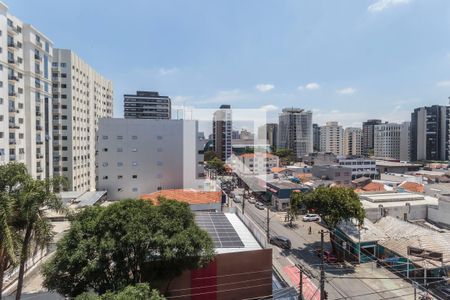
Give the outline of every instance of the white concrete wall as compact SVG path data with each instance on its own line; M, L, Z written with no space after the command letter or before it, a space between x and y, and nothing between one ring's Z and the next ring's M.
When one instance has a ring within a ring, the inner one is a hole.
M428 207L426 204L420 205L413 205L409 206L398 204L400 205L392 207L374 208L365 208L366 216L370 221L374 222L381 218L383 215L382 209L386 210L386 216L390 216L404 220L404 213L407 213L408 220L422 220L427 218L427 211Z
M143 194L152 193L160 189L174 189L186 187L197 187L196 177L199 170L199 156L195 155L197 134L197 122L188 120L149 120L127 119L100 119L97 135L97 190L107 190L109 199L116 200L127 198L136 198ZM194 141L190 145L187 141ZM134 174L138 178L133 178Z
M438 206L431 206L431 204L428 208L428 219L433 222L441 224L443 224L446 226L450 226L450 197L449 197L444 196L439 198L439 202Z

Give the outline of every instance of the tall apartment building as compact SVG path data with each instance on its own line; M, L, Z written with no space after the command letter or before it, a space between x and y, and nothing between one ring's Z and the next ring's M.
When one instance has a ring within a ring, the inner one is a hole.
M416 108L411 116L411 161L428 160L440 160L442 161L450 159L450 106L446 106L432 105L434 106Z
M357 156L362 154L362 129L360 128L353 127L349 127L344 130L343 145L343 154L347 156L351 155L353 156Z
M374 156L378 158L393 159L400 159L400 141L401 125L394 123L383 123L385 124L376 125L374 128Z
M362 123L362 154L366 156L368 156L373 155L374 147L374 127L377 125L381 124L381 120L377 119L371 119L367 121Z
M23 23L20 19L10 14L6 5L0 2L0 128L0 163L4 164L11 161L15 161L25 163L30 174L35 178L41 179L52 175L52 150L49 144L49 131L51 127L51 112L48 105L51 100L51 85L50 70L53 43L43 34L31 25Z
M411 123L409 122L404 122L401 124L400 137L400 158L399 156L400 161L408 162L411 161Z
M338 156L343 155L343 128L336 122L327 122L325 126L320 126L320 152L329 152L333 153Z
M72 51L65 49L54 49L52 66L53 94L53 101L51 105L52 112L53 170L54 175L62 176L68 179L70 189L76 191L84 191L95 190L95 137L99 118L111 118L113 111L113 83L101 75Z
M304 109L296 108L284 108L279 116L279 148L291 149L298 159L299 158L313 152L313 138L312 115L312 111L305 111Z
M203 168L201 164L203 157L201 143L198 133L198 122L191 120L148 120L107 118L99 120L97 135L97 189L106 190L110 199L115 200L127 198L137 198L141 195L165 189L196 188L200 187L197 179L203 175Z
M167 96L160 96L158 92L150 91L137 91L135 95L129 94L124 95L124 117L127 119L171 119L171 99Z
M213 133L214 151L220 156L223 161L227 161L230 157L232 153L232 113L230 105L221 105L219 110L215 111L213 117Z
M277 149L278 133L278 124L274 123L268 123L258 128L258 139L267 141L272 150L276 150Z
M320 129L319 125L314 123L313 126L313 151L315 152L319 152L320 150Z

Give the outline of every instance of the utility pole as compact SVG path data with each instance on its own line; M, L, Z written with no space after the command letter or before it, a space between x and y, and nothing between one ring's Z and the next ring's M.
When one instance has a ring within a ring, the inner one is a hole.
M245 193L242 198L242 213L244 216L245 212L244 213L245 206Z
M301 265L298 265L299 271L299 276L300 274L299 281L299 291L298 300L304 300L303 295L303 270Z
M417 293L416 284L417 283L413 282L414 292L414 300L417 300Z
M270 243L270 225L269 210L269 206L267 206L266 209L267 213L266 218L266 231L267 239L267 243Z
M324 231L322 230L320 231L321 237L321 257L320 276L320 299L323 300L325 299L325 280L324 261Z

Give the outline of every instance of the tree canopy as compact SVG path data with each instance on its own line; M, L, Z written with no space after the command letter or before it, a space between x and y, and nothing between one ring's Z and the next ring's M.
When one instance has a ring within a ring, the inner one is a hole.
M330 229L334 229L340 222L352 219L356 219L361 224L364 222L365 212L357 194L352 189L343 187L320 187L308 193L302 198L302 202L308 210L311 210L318 214Z
M158 207L147 201L135 200L125 200L119 201L106 207L95 206L87 208L73 217L70 230L58 243L56 254L44 267L44 284L48 289L53 290L65 295L76 296L90 289L102 295L108 291L117 291L123 289L127 286L145 282L153 283L167 281L181 274L184 270L202 267L212 260L214 253L213 244L207 233L199 228L195 223L193 214L187 204L171 200L160 198Z
M213 159L207 162L207 167L214 170L219 174L225 173L224 172L225 170L225 166L224 162L220 159L216 157L213 158Z
M150 288L149 284L145 283L141 283L134 286L127 286L122 290L118 292L108 292L102 295L90 292L86 292L79 295L74 300L127 300L131 299L136 300L164 300L165 298L156 290Z
M214 151L210 150L204 153L204 161L208 162L215 158L219 158L218 154Z
M291 164L289 163L294 162L296 161L296 157L291 149L279 148L274 153L274 155L278 156L280 159L281 164L286 165Z

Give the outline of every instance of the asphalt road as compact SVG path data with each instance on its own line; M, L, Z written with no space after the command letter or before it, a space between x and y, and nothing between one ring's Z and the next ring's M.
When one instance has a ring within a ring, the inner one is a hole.
M325 288L328 293L328 299L414 299L414 289L409 283L385 269L377 268L374 263L367 263L353 267L348 264L342 266L338 264L326 265L325 269L327 278ZM284 225L284 213L274 212L270 212L270 235L281 235L290 239L292 243L292 250L283 250L273 246L275 256L283 258L281 263L290 265L295 264L300 264L304 266L309 270L313 277L312 279L313 283L319 286L320 265L321 261L314 252L314 249L320 247L320 236L319 231L325 228L314 222L305 222L298 220L295 222L298 227L292 228ZM245 214L259 226L262 230L266 231L266 210L257 209L253 204L246 203L245 208ZM329 237L326 234L325 243L325 249L330 249ZM312 227L312 235L308 234L309 225ZM243 204L232 204L241 209ZM360 279L353 277L371 277L369 278ZM384 279L371 279L374 277Z

